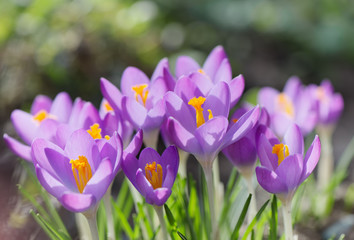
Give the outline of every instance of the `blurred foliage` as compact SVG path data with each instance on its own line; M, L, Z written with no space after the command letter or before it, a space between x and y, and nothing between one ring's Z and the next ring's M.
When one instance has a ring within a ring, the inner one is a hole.
M325 77L331 78L337 88L342 86L346 91L344 80L353 77L354 51L354 2L347 0L334 0L312 1L300 0L293 2L262 0L220 0L173 1L155 0L146 1L124 0L119 1L111 0L102 1L96 0L8 0L0 0L0 110L8 112L39 93L53 96L59 91L68 91L73 97L80 96L97 104L100 100L99 78L103 76L117 84L124 68L130 65L137 66L150 75L158 61L165 56L169 57L173 69L174 58L182 54L192 55L201 63L215 45L223 45L228 53L235 75L241 73L245 74L247 87L272 85L280 88L291 74L299 75L306 82L318 82Z

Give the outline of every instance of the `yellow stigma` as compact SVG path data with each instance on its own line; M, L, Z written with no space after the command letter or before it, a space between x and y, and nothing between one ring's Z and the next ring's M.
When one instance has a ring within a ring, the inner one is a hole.
M188 104L194 107L196 111L196 121L197 127L199 127L206 122L205 121L203 114L203 109L201 106L205 101L206 100L205 98L200 96L200 97L197 98L195 97L189 100ZM208 119L214 118L213 117L212 110L208 109L209 114Z
M237 123L239 119L235 118L231 120L234 122L232 123Z
M102 139L101 132L102 131L98 123L94 123L96 124L91 125L89 130L86 131L91 135L93 139Z
M110 104L106 101L104 102L104 106L107 112L113 111L113 109Z
M290 98L284 93L279 93L277 99L277 105L279 109L280 110L285 113L292 117L294 117L294 107L292 102Z
M150 164L146 164L145 169L145 175L147 179L151 184L154 189L163 187L162 186L163 178L163 173L162 168L160 164L156 164L156 162L155 161Z
M289 156L289 151L288 146L281 143L282 144L275 144L272 149L272 153L275 154L277 154L278 160L278 167L284 159Z
M44 120L49 117L49 114L44 110L40 110L37 114L33 116L33 119L39 122L39 123L43 121Z
M206 74L203 69L198 69L198 72L205 75Z
M92 177L92 173L91 168L86 157L84 156L79 156L78 159L74 160L72 159L70 162L71 166L72 164L72 169L73 175L75 179L79 192L82 193L87 183L91 178Z
M141 85L136 85L132 87L132 89L135 93L136 102L137 100L139 103L139 95L142 100L144 107L146 104L146 102L149 90L148 92L148 90L144 90L149 86L146 84L139 84Z

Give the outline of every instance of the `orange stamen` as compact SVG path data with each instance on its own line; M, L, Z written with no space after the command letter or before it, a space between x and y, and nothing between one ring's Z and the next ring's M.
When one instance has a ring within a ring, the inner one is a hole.
M154 189L163 187L162 186L163 178L163 173L162 168L160 164L156 164L156 162L155 161L150 164L146 164L145 169L145 175L147 179L151 184Z
M284 159L289 156L289 151L288 146L281 143L282 144L275 144L272 149L272 153L275 154L277 154L278 160L278 167Z
M146 84L139 84L141 85L136 85L132 87L132 89L135 93L135 97L137 102L139 102L139 95L141 99L145 108L146 105L146 101L148 96L149 91L145 89L149 86Z
M91 135L93 139L102 139L101 132L102 131L98 123L94 123L96 124L91 125L89 130L86 131Z
M89 180L91 179L92 175L91 167L90 166L86 157L84 156L79 156L78 159L74 160L72 159L70 162L71 165L72 163L72 170L78 189L80 193L82 193Z

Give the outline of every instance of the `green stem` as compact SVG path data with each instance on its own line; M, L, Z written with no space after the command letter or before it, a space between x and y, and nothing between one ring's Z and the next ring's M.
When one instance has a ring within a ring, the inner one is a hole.
M252 196L251 200L247 217L248 224L250 224L253 219L256 215L257 211L256 205L255 190L253 186L252 175L248 177L244 177L245 180L247 185L248 191Z
M289 201L285 201L281 202L283 203L282 209L284 225L285 235L285 240L293 240L293 234L292 223L291 206L291 200L287 200Z
M89 231L90 232L88 223L86 219L82 213L75 213L75 219L79 234L79 239L81 240L85 240L89 239L90 235Z
M94 240L99 240L99 238L97 226L97 211L98 207L97 206L85 212L83 212L83 214L86 218L90 229L91 231L91 239Z
M163 208L162 206L158 206L154 205L154 208L157 214L158 218L159 219L162 232L162 238L159 239L163 239L166 240L170 239L168 237L167 230L164 218L163 212Z

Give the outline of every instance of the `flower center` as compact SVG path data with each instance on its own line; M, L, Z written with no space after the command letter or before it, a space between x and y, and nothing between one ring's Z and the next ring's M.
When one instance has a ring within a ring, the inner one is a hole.
M198 69L198 72L205 75L206 74L203 69Z
M294 107L292 102L290 98L284 93L279 93L277 97L277 105L280 110L288 115L292 117L294 117Z
M139 95L143 103L144 107L145 107L148 94L149 91L145 89L149 86L146 84L139 84L141 85L136 85L132 87L132 89L135 93L135 97L137 102L139 102Z
M188 104L194 107L196 111L196 120L197 128L201 126L201 125L205 123L205 120L203 114L203 109L201 106L205 101L206 100L205 98L200 96L200 97L197 98L195 97L189 100ZM208 110L209 114L208 118L209 120L214 117L213 116L212 112L209 108Z
M155 161L150 164L147 163L145 167L145 175L147 179L151 184L154 189L163 187L162 186L163 178L163 173L162 168L160 164L156 164L156 162Z
M70 162L71 165L72 163L72 170L78 189L81 194L87 184L87 183L91 178L92 177L92 173L91 168L86 157L84 156L79 156L78 159L74 160L72 159Z
M91 128L86 131L91 135L93 139L102 139L102 137L101 133L102 129L100 127L98 123L96 123L92 125L89 127ZM105 135L105 139L108 140L111 138L107 135Z
M233 123L237 123L239 119L238 118L234 118L232 119Z
M37 114L33 116L33 119L39 122L40 123L44 120L50 116L45 110L40 110Z
M288 146L281 143L282 144L275 144L272 149L272 153L275 154L277 154L278 160L278 167L284 159L289 156L289 151Z
M104 106L107 112L113 111L113 110L112 106L107 102L109 101L105 101L104 104Z

